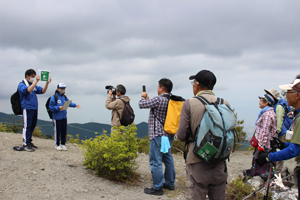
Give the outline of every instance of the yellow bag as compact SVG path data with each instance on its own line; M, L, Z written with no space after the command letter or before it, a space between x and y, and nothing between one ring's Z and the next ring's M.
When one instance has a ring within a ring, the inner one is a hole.
M167 133L172 134L176 134L176 133L178 129L180 119L181 109L184 101L186 100L182 98L183 97L172 95L171 95L169 100L168 105L167 113L164 125L164 129Z

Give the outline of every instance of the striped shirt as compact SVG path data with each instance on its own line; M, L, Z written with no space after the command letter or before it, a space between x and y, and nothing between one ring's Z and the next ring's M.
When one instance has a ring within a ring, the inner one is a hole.
M273 108L269 108L268 110L264 112L258 120L257 123L256 131L255 136L258 141L260 147L265 147L270 148L270 140L274 137L276 133L276 129L277 123L276 115Z
M154 137L161 136L168 136L168 132L167 134L164 130L163 124L162 126L161 122L164 123L166 117L168 104L168 100L167 96L170 94L166 93L148 100L142 98L139 102L139 106L141 109L146 108L150 108L149 118L148 121L148 126L149 138L151 141ZM155 113L156 119L154 116Z

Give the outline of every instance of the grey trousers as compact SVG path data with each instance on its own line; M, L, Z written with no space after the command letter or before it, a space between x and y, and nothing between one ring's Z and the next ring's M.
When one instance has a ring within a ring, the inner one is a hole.
M280 173L283 169L284 163L283 159L282 161L277 161L276 164L276 174ZM285 135L278 137L279 140L283 142L284 142L285 136Z
M203 162L199 163L191 164L186 164L186 170L187 176L186 187L187 189L186 194L186 198L193 200L205 200L207 194L210 200L224 200L225 196L226 184L228 175L227 170L225 173L225 163L222 162L217 164L214 168L212 164L206 164Z

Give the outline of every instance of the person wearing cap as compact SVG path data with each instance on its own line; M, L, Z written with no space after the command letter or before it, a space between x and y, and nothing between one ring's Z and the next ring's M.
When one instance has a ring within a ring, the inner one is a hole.
M275 138L271 141L271 146L282 150L272 153L263 153L258 157L256 161L258 165L262 166L268 162L275 162L283 160L287 160L296 157L297 166L294 171L295 182L298 187L298 196L300 196L300 186L299 188L300 180L300 172L299 174L300 166L300 116L299 118L300 112L300 79L295 79L291 84L281 85L278 87L283 90L287 90L286 95L287 101L289 106L294 106L295 110L293 114L294 118L292 123L293 135L290 142L283 142Z
M272 106L276 103L272 96L268 94L265 94L261 97L259 97L260 101L259 102L259 107L262 109L258 115L255 125L256 125L255 136L258 142L258 151L261 152L271 148L270 144L270 140L276 135L276 130L277 122L276 115Z
M130 101L130 97L126 96L125 97L126 91L126 87L121 84L120 84L116 86L116 92L114 95L113 92L114 91L110 90L108 92L108 97L107 97L105 105L108 110L112 110L111 117L111 131L113 131L113 127L117 127L121 126L121 125L120 121L123 113L124 107L125 106L123 102L123 101L128 102ZM117 96L118 98L115 97Z
M290 128L291 126L292 120L288 115L290 111L290 109L286 100L284 99L279 99L278 101L279 93L276 89L272 88L268 90L265 89L264 91L268 94L272 96L275 101L275 103L273 107L276 115L277 123L276 130L277 136L280 141L284 142L285 137L286 133ZM284 162L285 161L280 161L276 162L276 172L277 174L281 172L283 168Z
M67 150L66 145L65 147L67 136L67 110L63 110L63 106L65 102L70 100L65 96L65 91L66 85L63 83L59 83L55 92L55 96L54 94L50 99L49 108L52 112L53 123L54 127L54 132L55 148L60 151L63 150ZM69 106L70 107L82 108L79 105L71 102Z
M204 105L196 98L190 98L184 102L182 107L179 126L177 132L177 136L180 141L186 142L187 146L187 151L185 152L186 172L187 177L186 186L186 199L198 199L205 200L207 194L210 199L225 199L225 193L228 174L226 165L226 161L215 164L206 163L195 156L193 152L193 138L191 134L198 134L198 128L204 115L205 109ZM216 82L216 77L211 71L205 70L201 70L195 75L188 77L192 80L193 92L194 95L203 97L210 102L216 102L218 97L212 91ZM226 105L230 106L228 102L224 101Z
M168 103L168 99L173 88L173 84L171 80L163 78L158 81L158 86L157 91L158 95L150 100L148 93L142 91L141 98L138 104L140 109L150 109L148 123L149 141L150 139L149 158L150 168L153 182L153 186L150 188L145 188L144 193L152 195L163 195L163 189L174 190L175 178L175 170L173 158L170 147L174 139L174 135L168 133L164 131L164 124L167 112ZM164 163L165 167L165 171L164 173L162 163ZM165 151L164 147L167 147L168 151Z
M26 151L34 151L37 147L32 142L32 134L35 128L37 123L38 109L38 101L36 93L37 94L44 94L47 90L48 86L51 81L51 77L49 82L46 82L44 88L37 86L37 84L40 80L40 75L36 76L36 72L32 69L28 69L25 73L25 80L24 78L20 84L19 82L18 88L18 92L20 96L21 107L23 110L23 127L22 131L23 141L23 146Z

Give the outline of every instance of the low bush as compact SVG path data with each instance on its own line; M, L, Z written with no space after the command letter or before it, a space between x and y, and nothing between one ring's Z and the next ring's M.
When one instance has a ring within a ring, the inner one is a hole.
M241 177L238 177L230 182L227 186L226 196L226 200L238 200L242 199L252 193L254 190L250 184L244 183ZM256 200L263 199L263 196L265 196L261 193L257 193L256 195L249 198L247 199L252 200ZM271 199L271 195L269 191L268 199Z
M122 126L118 128L114 128L113 132L108 136L104 134L97 136L93 139L85 140L82 141L83 144L82 147L84 155L84 163L87 167L96 171L96 175L106 178L110 180L125 182L126 181L132 181L138 179L138 174L134 171L137 167L135 160L137 156L138 148L137 138L135 137L137 128L134 124L126 127Z
M138 145L138 152L141 153L149 154L150 140L148 139L137 139Z
M67 135L67 142L70 143L81 144L81 142L79 138L79 134L77 134L75 139L73 136L74 135Z
M138 144L139 148L138 146L138 152L141 153L149 154L149 152L150 140L148 139L137 139ZM174 154L175 153L181 152L181 153L183 152L185 143L178 140L174 140L172 144L171 152Z
M39 126L35 127L34 131L33 131L32 135L37 137L46 139L48 137L42 133L41 128L42 127L37 127Z
M0 123L0 132L7 132L7 129L6 124L4 124Z

